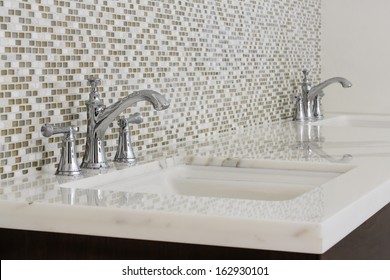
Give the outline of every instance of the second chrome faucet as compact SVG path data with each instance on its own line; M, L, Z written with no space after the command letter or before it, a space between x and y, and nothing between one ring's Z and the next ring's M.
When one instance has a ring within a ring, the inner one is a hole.
M326 80L315 86L312 86L308 80L308 71L303 69L304 78L302 84L302 94L296 97L296 106L294 118L295 121L310 121L322 119L323 117L321 106L321 100L324 95L323 89L328 86L334 83L340 83L344 88L348 88L352 86L352 83L346 79L341 77L336 77Z
M105 133L108 127L126 108L140 101L146 101L151 102L155 110L159 111L167 109L170 104L168 100L158 92L151 90L140 90L129 95L109 106L105 106L101 100L98 91L98 85L101 79L95 78L90 78L88 81L91 87L89 98L86 104L87 108L87 117L88 121L85 151L82 163L81 168L97 169L108 168L109 166L106 158L104 140Z

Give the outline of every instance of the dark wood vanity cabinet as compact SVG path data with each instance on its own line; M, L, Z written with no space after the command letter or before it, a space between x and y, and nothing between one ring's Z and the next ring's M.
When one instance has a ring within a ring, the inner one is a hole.
M325 253L321 255L298 253L223 247L164 242L126 239L69 234L64 234L45 232L8 229L0 229L0 258L5 259L390 259L390 203L372 217Z

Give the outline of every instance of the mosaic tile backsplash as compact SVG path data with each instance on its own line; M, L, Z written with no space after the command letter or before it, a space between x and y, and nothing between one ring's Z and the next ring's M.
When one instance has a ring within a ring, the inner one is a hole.
M140 102L125 111L124 116L140 111L145 123L130 126L135 152L196 139L236 129L290 117L293 113L294 101L292 97L299 93L302 68L311 69L311 79L318 82L320 73L320 0L156 0L0 0L0 174L3 179L34 173L44 168L54 168L59 159L61 136L44 138L39 131L44 122L62 126L79 126L77 153L81 161L86 133L86 103L89 93L86 77L97 76L103 80L99 90L106 106L136 90L155 89L165 95L172 103L168 110L156 112L149 103ZM119 128L115 121L106 133L107 158L112 158L115 153Z

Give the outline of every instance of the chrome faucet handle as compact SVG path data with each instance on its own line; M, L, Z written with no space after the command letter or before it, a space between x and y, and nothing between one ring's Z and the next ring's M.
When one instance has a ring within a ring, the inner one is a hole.
M73 133L78 131L78 128L76 127L62 127L54 126L50 124L44 124L41 128L41 132L43 136L48 137L49 137L56 134L62 134L60 133L66 134L70 134L74 137Z
M89 97L89 101L92 102L98 103L102 103L101 99L100 101L100 96L98 91L98 87L101 83L101 79L97 77L89 77L91 78L87 78L88 84L90 85L91 89Z
M118 124L120 128L119 134L117 151L114 158L114 162L124 162L133 165L136 163L136 158L133 149L131 141L130 130L128 126L129 123L135 124L139 124L143 122L143 119L140 113L136 113L131 115L127 118L122 118L118 120Z
M313 103L313 114L316 120L320 120L324 118L324 116L322 112L322 106L321 101L323 96L325 95L323 91L321 90L318 95L314 98Z
M306 69L302 70L303 75L303 79L302 84L308 84L308 85L310 84L308 76L309 76L310 71Z
M302 93L305 98L306 98L307 93L309 92L312 86L309 81L308 76L308 75L310 71L305 69L302 72L304 76L303 79L301 86L302 88Z
M131 123L132 124L139 124L143 122L143 119L140 113L139 114L138 112L131 115L127 118L122 119L124 118L118 120L118 125L122 128L127 127L127 125Z
M303 69L302 72L304 76L304 80L307 80L308 75L310 71L306 69Z
M304 103L302 96L295 96L296 103L295 112L294 110L293 120L296 121L305 121L306 119L305 114L306 116L306 111L303 101Z
M92 88L96 88L97 86L101 84L101 79L97 77L89 77L91 78L87 78L88 83L89 83Z
M78 127L60 127L54 126L50 124L44 124L41 128L41 132L43 136L48 137L58 134L64 134L62 141L61 155L58 167L55 174L58 175L74 176L80 174L80 169L77 161L75 147L75 134L78 130Z

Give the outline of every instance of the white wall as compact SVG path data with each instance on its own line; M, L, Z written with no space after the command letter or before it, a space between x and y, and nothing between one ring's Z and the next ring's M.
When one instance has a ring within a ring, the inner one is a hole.
M338 85L333 85L326 90L323 105L326 112L354 112L390 114L390 0L322 0L322 7L322 80L335 76L342 76L352 81L353 87L349 89L345 89Z

